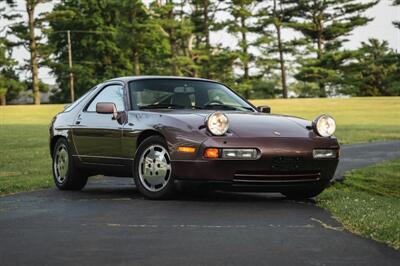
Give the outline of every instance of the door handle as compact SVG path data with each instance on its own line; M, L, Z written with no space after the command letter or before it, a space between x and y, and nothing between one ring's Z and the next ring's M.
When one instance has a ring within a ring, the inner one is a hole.
M82 121L81 114L79 114L75 122L76 125L79 125L81 122Z

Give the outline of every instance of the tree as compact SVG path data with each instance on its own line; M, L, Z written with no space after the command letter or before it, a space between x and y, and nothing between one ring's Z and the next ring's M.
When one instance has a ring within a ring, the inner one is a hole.
M23 85L20 81L14 69L16 63L11 57L11 49L7 44L7 40L4 38L0 38L0 105L6 105L7 101L11 100L17 97L20 91L24 89Z
M213 58L212 54L213 50L210 39L210 33L216 29L217 25L215 19L220 1L213 2L209 0L191 0L190 4L192 8L192 11L190 15L191 22L193 26L192 34L194 35L194 52L194 60L197 66L198 66L198 70L195 76L198 76L206 78L212 78L213 74L211 70L213 63L211 61Z
M118 36L117 41L120 46L124 49L133 65L133 71L136 76L145 73L149 74L153 72L162 72L162 68L167 66L165 63L161 62L160 57L163 58L167 57L167 40L160 27L160 26L154 18L152 12L139 0L129 1L131 0L122 0L124 1L119 1L120 9L119 8L120 23L117 27Z
M234 79L233 74L233 65L237 57L236 53L222 46L222 44L211 44L211 33L219 31L225 27L224 23L217 22L216 17L225 7L224 1L220 0L215 1L205 0L192 0L189 1L191 9L190 18L192 25L193 44L192 55L193 60L196 65L196 71L195 76L216 80L227 83L232 84Z
M357 50L356 60L345 66L345 80L343 93L359 96L389 96L400 95L400 55L389 49L387 40L380 42L379 40L372 38L366 42L362 42L361 47Z
M372 19L363 15L364 11L378 3L379 0L361 2L354 0L298 0L295 16L295 21L289 24L292 28L299 31L306 37L310 44L307 48L310 54L314 54L314 56L300 61L301 67L298 74L295 77L299 80L307 82L314 82L318 84L318 91L317 95L325 98L327 94L326 85L334 86L337 80L340 79L340 74L338 69L342 63L348 59L349 53L343 54L340 52L343 42L347 41L345 37L349 35L355 28L366 24Z
M169 55L166 61L170 67L170 71L169 74L180 76L184 75L187 76L197 76L197 67L194 61L193 46L193 39L194 37L192 33L193 27L189 17L184 10L185 0L176 1L170 0L159 0L153 2L150 7L162 32L167 39L169 44Z
M12 44L18 46L22 46L27 49L30 55L30 62L23 67L30 70L31 76L31 85L33 93L34 103L36 104L40 104L40 81L38 75L39 67L45 55L43 52L45 44L41 42L44 36L36 34L36 30L41 30L43 27L43 22L41 18L37 18L36 13L37 6L50 0L25 0L25 5L27 20L16 23L10 27L8 34L16 37L17 41ZM3 16L9 20L22 19L23 17L19 12L12 12L9 14ZM7 1L10 7L16 7L16 1L12 0Z
M243 94L245 98L250 98L251 89L250 78L250 72L249 74L250 65L254 59L254 57L250 52L250 48L252 45L251 41L249 41L249 32L255 32L251 20L252 17L258 2L257 0L231 0L227 9L232 17L232 19L227 20L224 24L226 25L228 32L234 34L239 40L238 44L239 48L236 51L238 55L243 73L242 77L239 80L240 86L238 86L238 90Z
M400 21L393 21L393 25L399 29L400 29ZM400 5L400 0L393 0L393 5L398 6L396 5Z
M275 96L280 94L279 82L280 76L275 74L272 74L268 79L264 77L256 78L252 79L252 92L251 99L262 99L271 98L275 98L277 97Z
M258 61L262 68L266 68L267 72L274 70L278 64L280 72L280 79L282 90L281 92L284 99L288 97L287 74L286 60L285 55L288 54L293 54L297 41L295 40L289 41L285 41L282 36L282 30L291 22L292 14L295 10L295 3L298 1L286 0L273 0L270 6L261 9L257 15L259 18L257 25L258 30L263 33L257 42L257 46L261 49L262 55ZM273 30L270 29L272 25Z
M131 75L135 72L134 67L135 60L132 55L132 51L138 46L132 46L132 41L136 36L129 36L129 40L126 40L121 37L119 30L131 30L125 27L129 18L126 17L129 13L126 6L128 2L107 0L102 1L88 0L90 1L66 0L55 5L53 11L46 16L49 23L49 28L47 31L47 36L51 45L52 57L47 63L56 77L59 89L53 96L51 100L55 102L65 102L69 100L69 93L68 84L70 69L68 63L68 56L67 31L70 31L73 54L72 58L73 64L72 72L74 73L76 93L79 97L93 86L107 79L119 76ZM123 32L123 36L128 36L127 32ZM131 27L139 26L136 24ZM126 49L129 47L133 49Z

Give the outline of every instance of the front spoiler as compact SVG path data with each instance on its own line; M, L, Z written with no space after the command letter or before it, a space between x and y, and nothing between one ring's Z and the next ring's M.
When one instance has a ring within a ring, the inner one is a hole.
M264 158L257 160L217 160L219 159L209 160L205 159L201 160L190 160L172 161L172 166L175 180L198 181L217 184L228 185L239 190L255 190L260 189L263 191L279 191L285 188L314 187L327 186L333 177L338 163L338 159L321 160L307 159L285 163L276 163L276 158Z

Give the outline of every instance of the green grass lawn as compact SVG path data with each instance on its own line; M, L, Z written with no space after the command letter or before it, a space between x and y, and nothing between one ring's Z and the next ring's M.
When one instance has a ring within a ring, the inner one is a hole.
M5 194L52 186L51 170L48 146L48 127L52 117L63 109L63 105L44 105L38 106L29 105L25 106L12 106L0 107L0 194ZM342 143L364 142L378 140L400 139L400 97L383 97L379 98L324 99L253 100L256 105L271 105L273 113L289 114L311 119L322 113L327 113L332 115L336 118L338 126L337 136Z
M51 174L51 167L48 144L48 127L51 119L57 112L63 108L62 105L46 105L38 106L29 105L25 106L12 106L0 107L0 142L1 146L0 155L0 194L5 194L31 190L33 189L49 187L53 185Z
M400 97L367 97L363 98L335 99L290 99L286 100L282 99L268 100L252 100L253 104L258 105L271 105L272 113L287 114L302 117L311 120L320 114L324 113L332 115L335 119L337 123L337 128L336 135L340 142L346 144L350 143L367 142L381 140L387 140L400 139Z
M317 199L318 205L330 210L333 216L345 226L349 230L356 233L375 240L387 243L397 249L400 249L400 159L352 171L346 174L346 178L344 183L338 183L324 191Z

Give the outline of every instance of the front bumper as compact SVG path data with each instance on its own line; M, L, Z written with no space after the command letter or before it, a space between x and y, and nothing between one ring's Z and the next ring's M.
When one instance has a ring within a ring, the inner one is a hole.
M180 180L206 181L207 182L228 184L233 186L258 188L264 191L280 191L293 188L306 187L321 187L326 186L333 177L338 163L338 158L328 159L313 159L313 150L321 148L339 149L337 142L327 138L309 139L283 138L265 139L247 139L228 140L221 138L216 138L208 140L202 144L194 158L176 159L172 161L172 165L175 179ZM259 158L255 160L205 159L202 155L206 147L231 148L257 148L260 152Z

